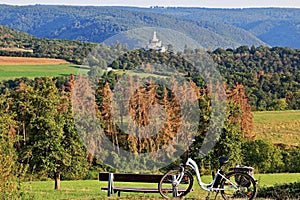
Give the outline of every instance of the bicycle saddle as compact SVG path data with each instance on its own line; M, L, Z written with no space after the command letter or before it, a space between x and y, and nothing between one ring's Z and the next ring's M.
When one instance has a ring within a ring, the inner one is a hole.
M226 157L222 156L219 158L219 162L221 166L227 163L228 163L229 159Z

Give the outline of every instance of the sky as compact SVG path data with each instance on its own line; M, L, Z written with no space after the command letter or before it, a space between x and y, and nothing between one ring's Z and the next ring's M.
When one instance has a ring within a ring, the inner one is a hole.
M172 6L197 7L220 8L237 8L260 7L281 7L300 8L300 0L151 0L92 0L0 0L0 4L19 5L32 5L36 4L55 5L78 5L82 6L86 5L101 6L135 6L139 7L160 6Z

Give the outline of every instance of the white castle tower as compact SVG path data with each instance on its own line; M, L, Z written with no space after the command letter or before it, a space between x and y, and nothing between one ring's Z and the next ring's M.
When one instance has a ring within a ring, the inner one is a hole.
M149 40L149 44L147 45L146 49L151 49L156 50L161 52L165 52L166 50L166 48L162 45L162 41L157 38L157 34L156 31L154 31L152 40Z

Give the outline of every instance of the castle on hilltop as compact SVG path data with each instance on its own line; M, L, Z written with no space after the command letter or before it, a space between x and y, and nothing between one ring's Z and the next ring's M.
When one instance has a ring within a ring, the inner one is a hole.
M147 50L152 49L157 51L164 52L166 51L166 47L162 45L162 41L157 38L157 34L156 31L154 31L152 40L149 40L149 43L146 48Z

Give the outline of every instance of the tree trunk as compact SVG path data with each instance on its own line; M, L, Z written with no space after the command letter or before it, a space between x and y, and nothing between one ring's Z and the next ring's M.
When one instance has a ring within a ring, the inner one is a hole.
M23 131L23 135L24 145L26 145L26 135L25 122L23 121L22 125Z
M54 176L55 182L55 190L60 190L60 172L55 172Z

